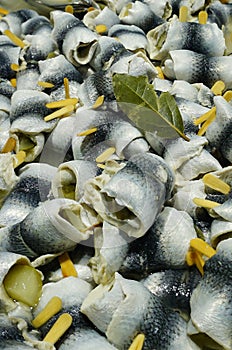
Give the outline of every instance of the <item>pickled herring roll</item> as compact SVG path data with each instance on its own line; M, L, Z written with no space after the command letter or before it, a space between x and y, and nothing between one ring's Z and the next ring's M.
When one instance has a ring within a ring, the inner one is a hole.
M121 169L119 168L117 172L110 178L105 177L105 173L87 182L85 187L84 200L91 204L103 219L118 227L130 236L137 238L143 236L148 229L154 222L157 216L161 210L165 201L169 198L173 187L174 176L171 170L162 158L150 153L138 153L130 158Z
M187 334L187 322L181 317L179 313L171 310L155 295L153 295L141 282L125 279L120 274L116 273L115 280L108 285L100 285L91 291L81 306L81 310L94 324L100 331L106 334L108 340L111 342L120 350L128 349L130 344L137 334L144 334L145 338L143 349L148 350L154 348L158 350L165 349L165 350L178 349L199 349L199 347L193 343Z

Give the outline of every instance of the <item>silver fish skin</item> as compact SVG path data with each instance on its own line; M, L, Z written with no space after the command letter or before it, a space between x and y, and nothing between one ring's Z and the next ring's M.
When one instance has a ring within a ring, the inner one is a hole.
M39 61L40 78L38 79L41 81L50 82L55 85L56 88L60 86L64 87L63 86L63 81L65 77L69 80L71 86L72 82L74 82L79 83L79 84L83 82L82 76L81 75L77 69L65 58L64 55L61 54L57 56L43 61ZM71 91L71 87L70 85L70 89Z
M230 148L232 139L231 136L231 131L232 123L231 114L232 108L231 104L227 102L224 98L219 96L215 96L214 101L216 108L216 117L214 121L209 126L206 131L206 136L209 141L209 144L213 147L215 147L221 151L224 157L230 161L232 158L232 153Z
M23 220L27 216L31 209L36 207L40 201L46 200L48 196L50 191L51 183L53 177L56 171L56 168L46 164L36 163L32 163L21 168L19 175L19 179L16 185L12 191L9 195L5 200L3 205L0 210L0 225L1 227L15 224Z
M179 310L183 316L185 316L188 321L190 314L190 298L194 289L197 285L201 278L199 271L195 268L191 269L187 269L175 270L170 269L150 274L149 276L141 281L148 290L152 293L160 298L163 302L166 305L170 308L175 310Z
M40 162L48 164L57 167L62 163L71 159L69 156L71 152L71 158L73 161L72 149L71 151L72 138L76 136L75 130L77 129L78 120L74 114L71 118L62 118L57 125L49 135L40 156Z
M96 158L109 147L115 147L115 154L114 158L123 160L129 156L134 154L147 152L149 150L149 146L146 141L145 141L141 132L131 124L121 112L115 112L110 110L111 104L107 102L106 110L85 110L77 112L76 116L78 121L77 126L76 133L73 138L72 143L73 154L75 159L82 159L95 162ZM94 127L98 128L95 132L86 136L75 136L82 131L87 130Z
M96 50L90 63L90 66L96 71L101 70L105 71L109 69L113 63L118 61L121 57L125 55L129 55L129 52L128 52L123 44L114 38L108 37L110 36L101 36L98 41L98 44Z
M106 6L101 10L96 9L92 11L86 13L84 17L83 18L83 22L89 29L94 30L97 25L105 24L106 28L105 35L109 30L110 28L116 24L120 23L120 20L115 12Z
M164 21L162 18L154 14L146 3L145 3L137 1L133 2L130 2L123 7L119 15L119 19L120 19L122 23L130 25L132 24L137 26L139 27L146 33L153 28L163 23ZM141 16L141 13L143 13L143 16Z
M52 26L48 19L44 16L38 16L33 18L32 18L23 23L22 28L22 35L25 42L29 45L23 51L24 58L27 62L32 61L37 61L46 59L49 53L54 52L57 48L56 42L52 39L51 34L52 30Z
M23 23L29 19L38 16L38 14L36 11L29 9L19 9L18 11L12 12L9 13L1 19L0 24L0 32L3 34L6 29L8 29L16 35L20 37L22 33L22 23Z
M87 182L85 188L84 200L91 204L103 219L118 227L130 236L137 238L143 236L148 229L152 224L161 210L164 203L169 197L173 187L174 176L170 169L161 157L148 153L140 153L134 155L127 161L125 166L121 169L107 181L104 180L104 170L101 176Z
M14 77L15 76L15 72L11 69L11 64L16 63L14 64L18 64L19 62L19 56L20 48L18 47L10 47L6 49L8 50L1 49L0 52L0 63L1 67L0 78L6 79L10 79Z
M222 30L220 30L216 24L207 23L204 27L200 23L192 22L180 22L178 18L174 18L174 19L159 26L147 33L147 35L149 46L149 55L152 60L162 60L166 58L170 51L184 49L189 50L203 54L207 56L223 56L226 48L225 41Z
M179 8L182 6L186 6L188 9L190 14L193 14L204 7L205 3L205 0L198 0L194 1L190 0L180 0L182 1L176 0L169 0L170 5L171 4L173 13L178 14L179 12Z
M199 180L194 180L186 181L179 186L178 185L175 189L175 193L171 199L170 202L175 209L182 211L186 211L192 218L196 218L197 214L196 212L197 206L193 201L194 197L205 199L206 195L205 190L205 186L202 180L201 179Z
M85 26L83 22L77 19L74 15L64 12L56 10L51 12L51 19L54 24L52 34L52 36L57 43L59 49L61 53L63 53L70 62L78 66L88 64L91 60L96 49L97 45L98 35Z
M231 231L232 233L232 222L230 221L225 220L221 218L219 218L213 220L210 227L210 242L212 246L212 247L216 248L219 242L226 239L231 238L232 238Z
M25 134L34 135L38 134L42 132L49 132L54 128L57 123L56 120L47 121L49 122L44 121L44 117L53 111L46 107L46 103L50 102L50 98L46 93L34 90L18 90L12 95L11 104L10 119L12 123L10 131L13 133L16 132L20 132Z
M165 145L164 159L171 168L175 173L176 177L176 185L183 183L183 181L195 179L200 174L209 172L214 171L221 170L222 168L219 162L204 148L208 143L206 137L197 136L193 136L189 142L179 138L175 140L171 141ZM203 164L198 165L199 158L205 161ZM194 165L194 167L191 166Z
M206 9L208 16L208 21L212 23L216 23L220 29L223 25L224 26L230 25L231 22L232 6L230 3L226 4L224 4L219 1L214 1L207 6Z
M231 66L232 60L231 56L212 57L208 57L205 55L188 50L175 50L170 52L171 58L167 58L164 63L164 73L168 78L172 79L185 80L191 83L204 83L207 87L212 87L215 82L219 80L223 80L227 89L231 88L232 75L229 68Z
M232 331L231 296L231 265L232 257L231 253L232 243L232 239L230 238L219 243L217 247L217 253L211 258L206 261L204 269L204 274L197 287L193 291L190 302L191 308L191 320L195 328L197 333L205 335L215 342L217 346L220 346L224 349L228 350L232 348ZM207 341L206 339L205 345L207 345Z
M171 15L172 11L172 8L170 2L166 0L145 0L144 2L147 4L152 11L153 12L158 16L164 19L168 19Z
M104 286L100 285L91 291L81 306L81 310L94 324L100 331L105 333L109 341L113 343L117 349L122 350L128 349L135 336L139 333L145 334L145 341L143 347L144 350L155 349L159 350L178 349L200 349L190 339L187 335L187 326L186 322L177 312L173 311L166 307L158 297L154 295L141 283L137 281L125 279L116 272L114 283Z
M185 256L189 248L189 243L191 239L196 238L196 232L194 228L194 224L192 219L186 212L177 210L171 207L165 207L161 213L157 217L154 223L146 233L144 236L129 243L127 248L127 252L119 271L125 276L129 278L134 278L145 277L150 273L166 269L178 269L185 268L186 266Z
M55 198L67 198L72 199L78 201L83 196L84 190L84 185L87 180L91 178L96 176L98 169L96 162L92 162L80 160L72 160L74 161L65 162L59 165L57 172L53 179L52 184L52 192Z
M9 137L10 124L10 120L9 115L8 113L1 110L0 111L0 126L1 124L0 131L0 147L1 151L7 141Z
M119 24L115 24L109 29L108 34L110 37L114 37L118 39L124 46L127 49L133 51L139 49L143 49L147 50L148 45L148 41L146 36L143 30L140 28L134 25Z
M143 75L147 76L149 81L151 81L155 78L157 77L158 73L156 68L152 63L147 56L147 55L140 51L137 51L139 52L133 54L133 53L122 56L119 60L112 65L109 70L111 74L117 73L120 74L126 74L134 76L138 76Z
M115 100L112 83L112 77L107 72L103 71L99 71L92 74L85 79L78 92L78 96L81 102L84 107L92 107L99 96L105 95L104 96L104 101L109 102L114 102Z
M119 271L120 267L121 267L129 249L129 241L128 236L116 227L104 221L102 227L95 231L94 236L94 245L95 253L93 257L89 260L89 265L91 268L92 273L95 283L104 285L109 283L114 277L115 272Z
M33 35L27 34L24 39L28 46L24 51L25 51L24 58L26 62L32 62L36 61L45 60L50 53L55 51L57 48L57 46L55 42L52 38L51 36L51 32L49 31L50 32Z
M28 63L26 68L17 72L16 74L17 84L17 90L39 90L38 82L39 80L40 73L38 67L38 65L34 64L30 64Z
M27 350L32 348L24 342L24 339L20 331L16 325L12 323L7 315L1 312L0 317L0 346L2 350L12 350L10 349L17 350Z
M39 15L29 19L22 24L22 36L31 35L35 35L43 33L51 32L52 28L52 26L48 18L47 17Z
M67 250L74 249L79 242L82 241L87 240L93 232L92 225L99 224L99 221L95 212L92 210L80 205L75 201L67 199L54 199L40 203L36 208L32 209L26 217L19 223L1 229L1 240L0 244L1 250L10 251L22 254L31 258L36 258L42 255L53 254L61 253Z
M92 325L83 315L80 311L81 304L87 296L91 290L92 286L79 278L72 277L68 277L55 283L48 283L44 285L42 295L39 303L34 312L35 317L44 307L53 296L57 296L61 298L63 305L61 312L51 318L45 325L41 327L41 333L43 337L46 334L57 319L62 313L67 312L72 316L73 320L72 325L62 338L62 339L59 343L59 349L65 350L70 349L78 349L80 350L84 348L90 350L97 346L104 350L112 350L116 348L108 342L106 338L94 330Z

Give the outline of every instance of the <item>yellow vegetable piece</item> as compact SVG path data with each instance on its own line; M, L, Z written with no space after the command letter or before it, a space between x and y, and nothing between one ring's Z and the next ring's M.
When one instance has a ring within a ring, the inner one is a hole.
M206 11L200 11L198 15L198 20L200 24L205 24L207 23L208 15Z
M39 80L38 85L44 88L53 88L54 86L54 84L49 82L40 81Z
M74 276L72 277L77 277L78 275L76 269L67 252L64 253L58 257L59 262L61 267L61 272L62 270L63 277Z
M68 99L70 98L70 95L69 82L68 78L65 77L64 80L65 96L65 98Z
M209 209L212 209L220 205L219 203L213 201L207 200L200 198L195 198L197 197L193 198L193 201L197 206Z
M20 68L20 66L18 64L14 63L11 64L11 69L14 71L18 72Z
M6 142L1 151L1 153L6 153L11 152L15 149L16 145L16 140L12 137L10 137Z
M12 78L11 80L10 78L10 82L12 86L16 88L17 84L17 82L16 78Z
M92 107L94 109L96 109L101 106L104 102L104 95L100 95L102 96L99 96Z
M217 81L211 88L211 91L216 95L222 95L222 93L225 88L225 83L221 80Z
M1 7L0 8L0 14L5 15L6 15L10 12L9 11Z
M39 313L31 323L32 323L33 327L38 328L42 326L44 324L52 317L59 312L62 308L62 301L59 297L55 296L50 299L50 300L46 305L43 310Z
M142 350L145 338L145 335L143 334L138 334L133 341L131 345L128 350Z
M97 130L96 126L95 128L88 129L81 132L76 135L78 136L86 136L96 132Z
M211 246L201 239L199 238L195 238L190 241L190 247L202 254L210 258L211 257L216 254L216 252Z
M25 160L26 156L26 152L25 152L21 150L21 151L18 152L14 157L14 168L16 168L22 164Z
M216 107L214 107L207 112L195 120L194 119L194 124L197 125L198 125L204 122L210 117L213 115L216 117Z
M195 263L196 267L197 267L201 274L202 275L204 274L204 270L203 268L205 263L203 258L202 258L201 254L196 251L195 253L194 251Z
M165 79L163 72L161 68L162 67L156 66L155 68L157 69L158 73L158 78L163 79Z
M42 277L40 273L34 268L28 265L24 265L16 264L11 268L4 279L3 284L8 295L13 299L24 303L29 306L34 307L38 302L42 292Z
M116 149L114 147L110 147L103 152L96 158L96 162L99 163L105 162L105 161L109 159L110 156L114 154Z
M67 5L65 8L65 12L67 12L73 14L74 12L73 6L71 5Z
M74 106L72 105L68 105L50 114L45 117L44 116L44 121L48 121L52 120L56 118L61 118L67 116L67 115L65 114L70 113L74 111Z
M216 109L214 114L213 112L203 124L199 130L198 133L199 136L202 136L206 131L210 124L215 120L216 116Z
M71 325L72 323L72 316L66 312L59 317L52 327L43 340L50 343L55 344L59 339L66 331Z
M232 91L230 90L226 91L223 95L223 97L228 103L232 98Z
M205 185L224 194L228 194L230 191L230 186L226 183L218 178L214 175L209 173L210 174L205 174L202 179Z
M179 18L180 22L186 22L188 17L188 7L186 6L181 6L179 10Z
M46 104L46 107L49 108L58 108L65 107L65 106L73 104L74 106L78 101L78 99L76 98L70 98L66 99L57 101L50 102Z
M10 30L6 29L3 34L7 36L14 44L22 48L26 47L25 46L25 43L13 33Z
M102 34L106 32L108 28L107 27L107 26L103 24L98 24L100 25L96 25L95 29L98 34Z

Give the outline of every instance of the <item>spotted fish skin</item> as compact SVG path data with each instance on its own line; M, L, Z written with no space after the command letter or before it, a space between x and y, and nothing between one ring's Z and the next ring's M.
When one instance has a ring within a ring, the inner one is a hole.
M232 271L231 266L232 256L231 252L232 244L232 239L230 238L219 243L217 247L217 253L211 258L206 261L204 269L204 274L198 285L193 292L190 302L191 308L191 320L197 331L195 332L205 334L222 347L228 350L232 348L232 323L231 300Z
M229 68L228 69L225 67L230 67L232 63L232 58L229 56L212 57L208 57L205 55L188 50L174 50L170 52L171 59L166 59L165 63L164 72L166 76L172 79L185 80L191 83L204 83L207 87L212 87L215 82L219 80L224 80L225 84L228 89L232 87L231 83L232 79Z
M158 215L154 223L144 236L129 243L127 255L126 255L122 265L119 270L122 274L130 278L139 278L139 276L147 276L149 273L169 268L182 268L186 267L185 258L189 245L189 241L193 238L196 238L196 234L191 217L186 213L170 207L165 207L163 211ZM174 245L176 249L172 249Z
M146 288L148 288L150 291L161 299L165 305L172 309L177 310L185 314L187 318L190 316L190 298L194 289L197 285L201 278L199 271L195 268L191 268L189 269L171 270L171 269L158 272L151 274L146 278L142 281Z
M62 310L54 316L49 319L47 323L40 328L42 338L44 337L61 314L65 312L69 313L72 317L72 325L65 334L58 342L56 345L60 350L75 349L96 349L96 346L104 350L111 350L115 349L114 346L109 343L105 337L101 335L94 329L87 317L80 312L81 304L92 288L90 284L78 278L70 277L66 277L66 278L54 283L48 283L43 288L42 296L38 305L35 309L34 314L37 315L39 311L41 311L46 304L53 296L57 296L61 298L63 302Z
M46 200L49 193L53 176L55 174L56 168L48 165L38 164L33 164L27 165L21 169L19 180L16 185L12 191L5 200L3 205L0 211L0 226L6 226L15 224L23 220L28 213L29 213L31 209L36 207L40 201Z
M134 337L139 333L144 333L145 339L143 349L147 350L154 349L159 350L163 349L167 350L176 349L200 349L187 337L187 323L178 313L168 308L157 296L152 294L143 284L137 281L122 278L122 276L116 273L114 283L107 286L99 285L91 292L84 301L81 307L81 311L91 320L98 329L105 333L108 339L120 350L127 350Z
M144 235L147 230L153 223L156 217L161 210L164 203L169 197L173 187L174 176L170 169L161 157L148 153L139 153L134 155L126 162L125 166L121 169L109 179L105 182L104 173L100 176L92 180L86 182L84 200L91 204L103 219L118 227L130 236L138 238Z

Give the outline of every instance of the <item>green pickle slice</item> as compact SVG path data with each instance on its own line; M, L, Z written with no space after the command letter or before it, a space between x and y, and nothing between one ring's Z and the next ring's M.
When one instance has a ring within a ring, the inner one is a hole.
M24 303L29 306L34 307L38 302L42 292L42 277L40 273L34 268L28 265L24 265L16 264L10 269L8 273L4 279L3 284L8 295L13 299Z

